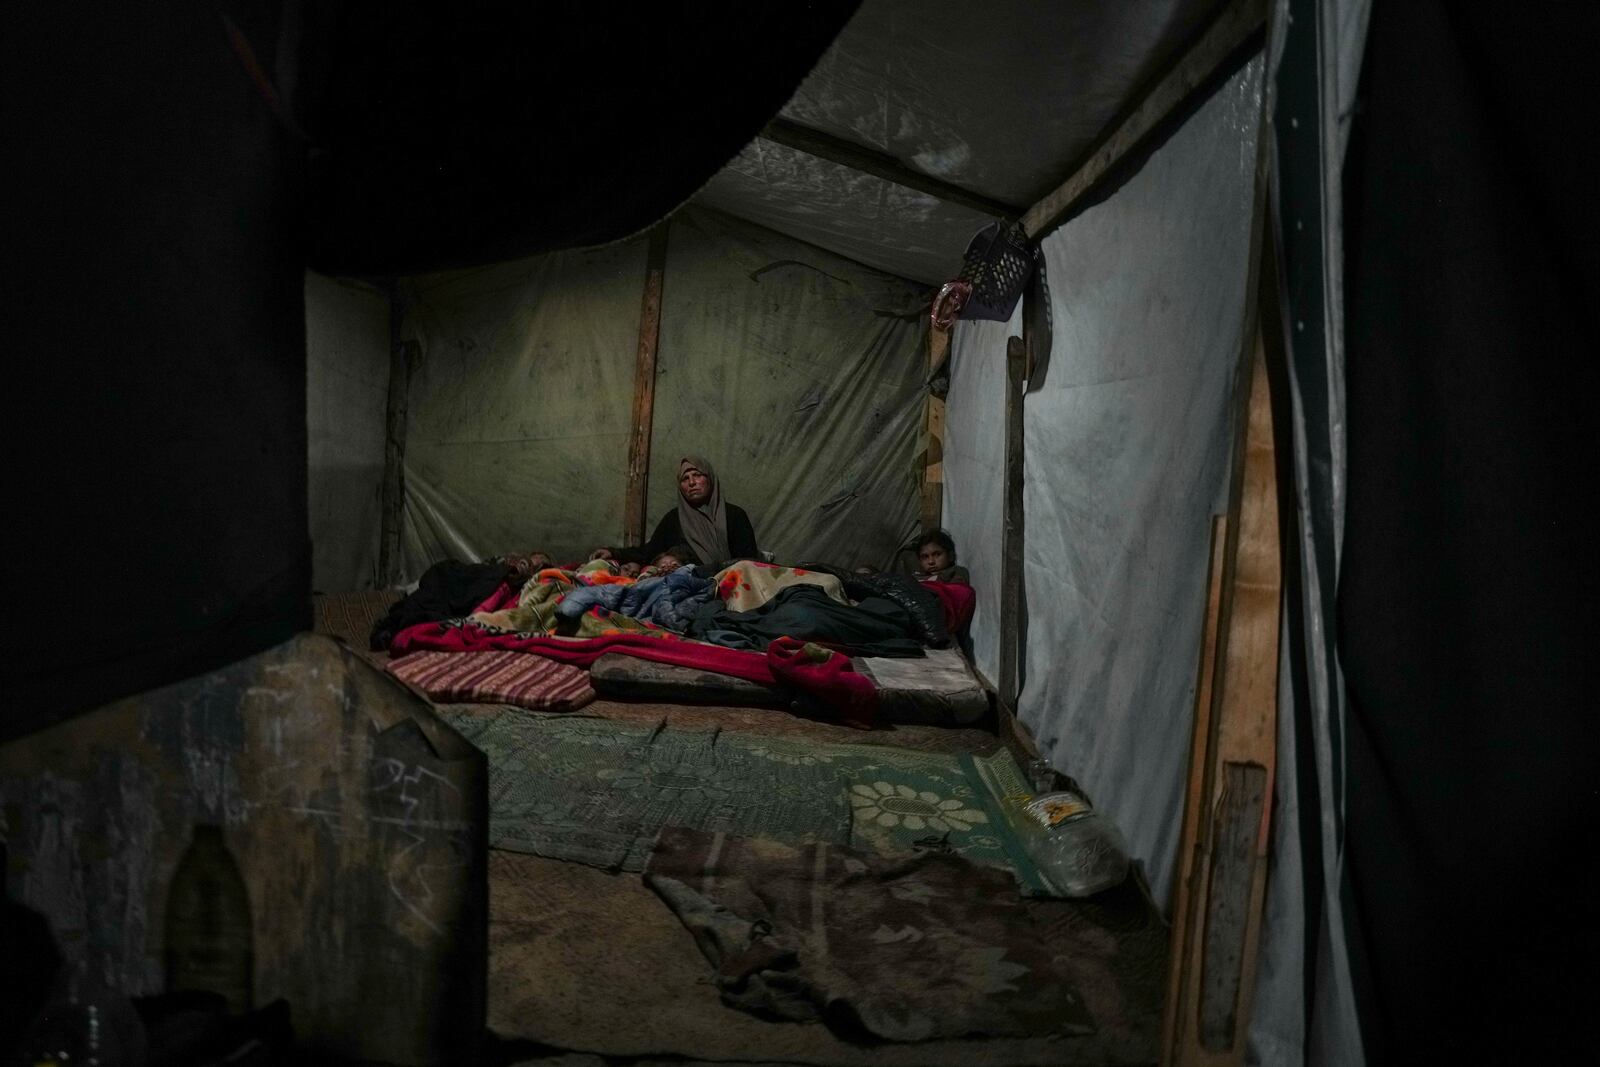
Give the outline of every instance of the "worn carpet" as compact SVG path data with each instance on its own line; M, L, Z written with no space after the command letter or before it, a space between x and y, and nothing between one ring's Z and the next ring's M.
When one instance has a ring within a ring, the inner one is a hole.
M505 1041L628 1059L803 1064L825 1067L1035 1067L1069 1064L1084 1067L1156 1063L1166 929L1131 882L1085 901L1024 900L1040 943L1049 947L1096 1025L1093 1033L1047 1037L968 1037L901 1043L846 1038L825 1025L765 1020L723 1003L712 970L691 934L639 877L524 854L497 851L490 853L490 936L489 1025Z
M1095 1028L1056 951L1044 941L1011 878L1003 871L972 864L957 856L926 853L888 855L819 843L799 845L667 827L659 836L643 877L692 933L710 964L724 1002L760 1016L804 1022L825 1021L844 1030L900 1042L972 1035L1040 1035L1088 1033Z
M641 871L657 832L669 826L795 842L819 841L889 852L932 851L1011 871L1026 892L1049 892L1049 885L1023 846L1017 803L1029 793L1013 758L1003 750L988 756L920 751L880 745L830 744L799 738L677 728L662 719L653 724L620 722L586 716L519 713L494 716L446 714L447 721L488 756L490 783L490 845L619 870Z

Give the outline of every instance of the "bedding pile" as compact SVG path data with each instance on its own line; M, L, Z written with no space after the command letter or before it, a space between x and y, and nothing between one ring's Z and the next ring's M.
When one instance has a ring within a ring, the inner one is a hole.
M596 560L575 568L547 567L528 574L500 563L471 565L448 561L430 568L416 594L400 602L374 631L374 644L402 619L419 619L393 633L387 648L395 658L418 653L478 655L493 653L530 654L581 668L609 652L725 674L794 691L807 708L830 711L851 726L871 727L877 706L874 682L851 667L849 656L916 657L950 643L949 604L908 577L889 575L846 575L827 567L789 567L745 559L711 574L706 568L682 567L665 574L636 578L620 575L611 561ZM460 667L451 676L483 678L508 669L503 661ZM498 687L505 703L523 703L516 684ZM442 670L435 659L424 673L431 678ZM469 608L463 604L468 588L479 599ZM484 593L489 577L497 578L493 589Z

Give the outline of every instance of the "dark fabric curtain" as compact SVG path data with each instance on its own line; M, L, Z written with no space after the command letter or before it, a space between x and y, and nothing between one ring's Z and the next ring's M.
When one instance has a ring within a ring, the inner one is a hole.
M1592 846L1600 837L1594 650L1595 355L1600 348L1600 242L1591 155L1600 20L1595 5L1549 5L1515 11L1441 2L1374 4L1346 180L1348 492L1338 636L1349 699L1347 842L1351 896L1360 918L1359 1004L1370 1062L1574 1062L1592 1048Z
M15 372L9 392L11 574L0 739L16 736L98 703L206 671L274 644L309 625L304 270L382 274L474 264L624 237L653 223L689 197L776 113L852 12L855 3L763 5L522 5L522 14L480 15L458 4L417 11L374 2L102 5L89 15L67 4L26 0L10 8L0 44L0 138L8 148L5 333Z
M420 6L400 18L385 0L346 0L332 9L306 4L305 46L296 69L297 106L312 147L306 238L311 264L323 273L410 273L479 264L614 240L643 230L692 196L778 112L853 12L859 0L811 0L803 3L501 4L490 17L450 4Z

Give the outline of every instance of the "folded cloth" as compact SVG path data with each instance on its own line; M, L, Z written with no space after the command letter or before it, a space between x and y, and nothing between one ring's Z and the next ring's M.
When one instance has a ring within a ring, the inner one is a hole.
M569 711L590 703L596 695L585 670L539 657L500 651L460 653L420 651L389 662L384 669L439 703L464 702L503 703L538 710Z
M525 653L575 666L587 666L609 652L720 673L768 685L793 686L805 700L807 709L853 726L870 728L875 707L876 685L856 672L842 655L815 668L806 663L787 662L796 658L784 645L775 656L768 653L735 650L683 639L662 630L654 634L616 633L579 639L559 638L494 632L468 620L421 624L398 634L390 650L393 656L423 650L453 653L492 651ZM862 681L873 691L871 701L863 695Z

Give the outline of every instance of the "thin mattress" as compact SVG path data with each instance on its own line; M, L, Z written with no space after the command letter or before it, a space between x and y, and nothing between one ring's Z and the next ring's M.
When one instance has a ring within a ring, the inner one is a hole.
M880 715L885 722L936 725L969 725L982 719L989 711L988 695L961 653L954 649L930 649L925 656L908 658L858 657L851 659L855 669L873 680L878 689ZM649 661L615 653L602 656L591 667L591 682L599 695L612 699L706 703L730 705L789 707L790 697L781 689L716 673Z

